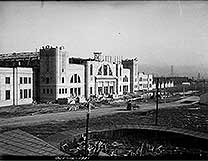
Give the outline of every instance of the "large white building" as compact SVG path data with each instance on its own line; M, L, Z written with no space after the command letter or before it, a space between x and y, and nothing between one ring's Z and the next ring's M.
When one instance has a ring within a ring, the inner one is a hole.
M90 95L101 96L106 96L111 95L116 96L123 95L124 91L123 90L127 91L128 92L130 88L130 83L128 82L123 83L124 77L127 77L127 80L130 80L130 70L128 69L123 70L122 57L114 57L114 59L110 56L103 56L102 53L97 52L95 53L94 54L94 59L86 60L85 64L86 82L86 98L89 98Z
M41 48L38 53L37 64L31 68L22 68L22 66L31 63L29 58L27 62L22 59L24 64L11 60L8 64L14 68L3 68L1 71L0 101L0 106L15 105L31 103L35 100L42 102L54 101L65 98L73 98L87 99L92 96L101 97L105 97L112 96L116 97L125 94L134 92L137 90L138 72L138 59L129 59L123 60L122 56L103 56L101 52L95 52L92 58L87 59L70 57L70 53L65 50L63 46L57 47L52 47L48 45ZM5 76L11 78L4 78Z
M33 73L32 68L26 68L18 67L14 68L0 67L0 107L3 106L17 105L28 104L32 103L33 99Z
M77 96L81 98L84 97L85 92L84 79L85 81L84 65L80 64L73 64L69 63L69 53L63 49L65 48L63 47L59 47L54 48L49 46L47 46L40 49L40 101L46 102L47 101L53 101L62 98L66 98L75 97Z
M55 48L48 46L40 48L40 101L52 101L63 98L77 97L87 99L91 96L96 96L96 97L113 95L111 96L118 96L130 92L130 69L124 69L122 62L122 57L118 57L104 56L99 52L95 52L93 58L86 59L78 58L72 58L67 51L65 51L63 47Z

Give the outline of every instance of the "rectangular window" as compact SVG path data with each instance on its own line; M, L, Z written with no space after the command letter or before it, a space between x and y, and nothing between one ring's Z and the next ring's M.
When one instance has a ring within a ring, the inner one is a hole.
M62 83L64 83L64 77L62 77Z
M6 90L5 93L6 91L5 96L6 94L6 100L10 100L10 90Z
M73 88L70 88L70 95L73 95Z
M27 98L27 89L24 89L24 98Z
M62 72L64 72L64 69L62 69Z
M81 88L78 88L78 95L81 95Z
M27 84L27 77L24 77L24 84Z
M5 84L10 84L10 77L5 77Z
M120 93L122 91L122 87L120 85Z
M31 90L30 88L28 92L29 94L29 98L31 98Z
M61 94L61 89L59 89L59 94Z
M53 94L53 90L51 89L50 88L50 93Z
M45 94L45 89L43 89L43 94Z
M67 88L65 88L65 93L67 93Z
M108 87L105 86L104 89L104 94L107 95L108 95Z
M31 84L31 78L29 76L29 84Z
M49 84L49 78L47 76L46 80L46 84Z
M21 88L20 90L20 99L24 98L23 97L23 92Z
M74 82L77 83L77 74L75 74L74 77Z
M92 94L92 87L90 87L90 94Z
M118 76L118 64L116 64L116 76Z
M77 88L74 88L74 93L76 97L77 95Z
M64 88L62 88L62 94L64 94Z
M49 94L49 89L47 89L47 94Z
M98 94L101 95L102 95L102 87L98 87Z
M20 79L20 83L21 85L23 83L22 79L23 80L21 76Z

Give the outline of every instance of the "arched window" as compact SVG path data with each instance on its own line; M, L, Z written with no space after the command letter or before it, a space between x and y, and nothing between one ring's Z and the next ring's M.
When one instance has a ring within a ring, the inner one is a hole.
M78 76L78 83L81 83L80 76Z
M71 75L70 82L71 83L81 83L81 80L79 75L75 74L72 76Z
M124 79L123 77L123 82L128 82L128 77L125 75Z
M107 65L104 65L104 75L107 75L107 71L108 67Z
M93 75L93 65L91 63L90 68L90 75Z
M107 64L108 65L104 65L100 67L98 71L98 75L103 75L101 74L106 75L113 75L112 71L109 65Z
M98 75L102 75L102 66L101 66L98 71Z
M111 68L110 67L109 65L109 75L113 75L112 72Z

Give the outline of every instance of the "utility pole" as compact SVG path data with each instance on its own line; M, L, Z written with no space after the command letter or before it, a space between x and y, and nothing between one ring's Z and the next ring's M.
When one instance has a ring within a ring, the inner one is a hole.
M166 103L166 78L165 76L164 87L164 96L165 98L164 103Z
M158 88L159 82L159 78L157 78L156 81L156 110L155 123L156 127L157 126L158 112L158 102L159 104L158 97Z
M85 154L87 158L88 155L88 135L89 121L90 107L90 100L87 104L88 112L87 113L86 126L86 132L85 145Z

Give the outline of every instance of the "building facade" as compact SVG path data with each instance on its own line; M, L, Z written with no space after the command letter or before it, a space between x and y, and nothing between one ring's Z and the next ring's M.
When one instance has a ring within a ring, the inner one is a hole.
M123 72L123 94L131 93L130 92L130 69L125 69L124 67Z
M151 74L139 73L138 86L139 91L149 91L153 89L153 75Z
M153 80L153 89L156 89L156 79L158 78L159 80L158 88L162 89L166 88L170 88L175 86L175 84L173 80L170 78L172 77L154 77Z
M32 103L33 99L33 72L32 68L24 68L20 67L12 68L0 67L0 106L20 105L24 104L28 104Z
M47 46L40 49L40 99L42 102L49 101L54 101L58 99L65 98L80 97L80 98L84 97L85 90L84 87L85 74L84 73L84 65L80 64L71 64L69 61L69 53L63 49L65 48L63 47L59 47L54 48L49 46Z
M128 69L124 71L123 65L122 62L122 57L116 57L106 56L104 57L100 51L100 53L96 52L93 59L85 61L85 67L86 81L85 80L86 87L86 98L88 98L91 96L99 96L97 97L111 95L116 96L123 95L125 90L129 91L130 85L129 81L130 79L130 72ZM123 82L124 77L127 77L128 82Z
M137 92L138 90L138 79L139 75L138 77L139 73L139 63L137 58L133 59L128 59L122 60L123 68L125 69L129 69L130 71L130 92L133 93Z
M32 82L28 85L20 83L18 87L8 84L1 86L1 99L5 100L5 91L7 91L7 98L2 105L14 105L27 103L31 103L32 99L38 102L43 102L54 101L65 98L73 98L87 99L91 96L101 97L113 96L117 97L118 96L136 91L138 78L138 60L136 59L125 60L120 56L103 56L101 52L95 52L92 58L85 59L81 58L72 58L69 53L65 50L63 46L57 47L52 47L48 45L42 47L39 51L33 52L24 52L20 53L6 54L1 57L2 66L5 68L0 72L7 72L11 77L11 82L13 82L12 71L6 68L7 67L19 72L24 68L27 74L32 74L31 79L25 82ZM23 88L14 95L16 96L12 97L14 88L19 88L19 87ZM30 67L31 71L27 71L25 67ZM22 79L23 83L25 78L21 78Z

